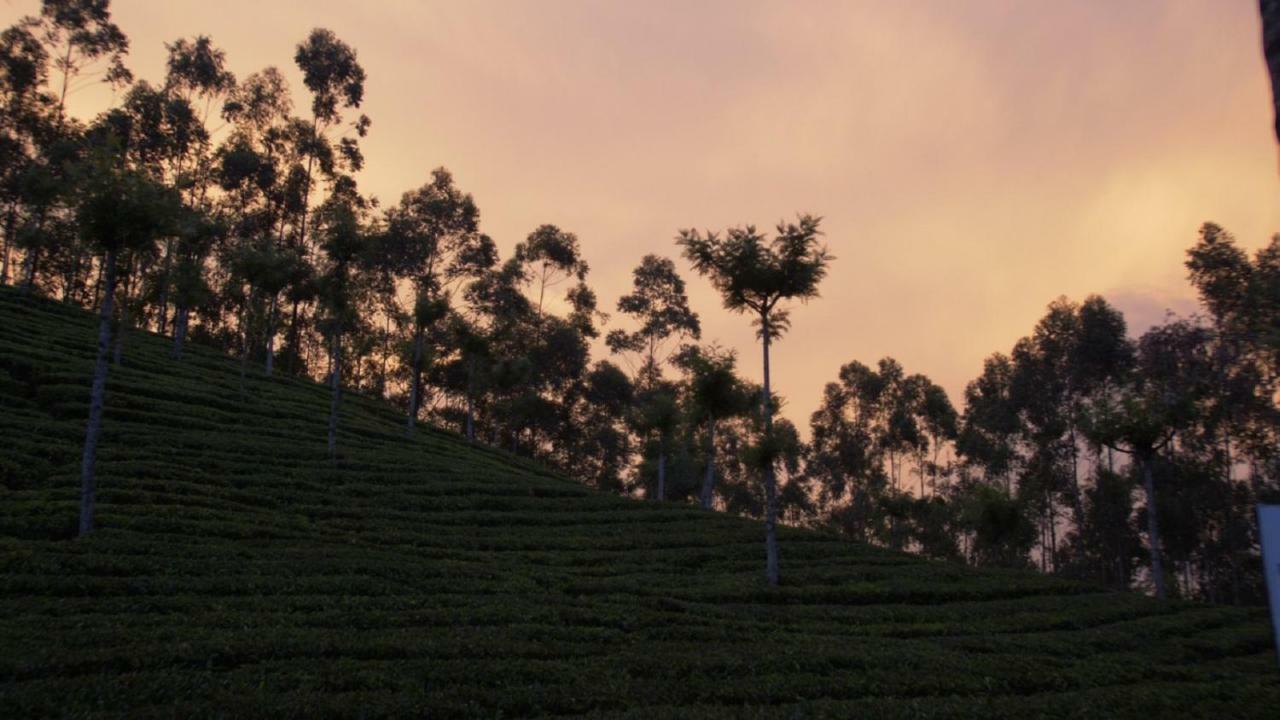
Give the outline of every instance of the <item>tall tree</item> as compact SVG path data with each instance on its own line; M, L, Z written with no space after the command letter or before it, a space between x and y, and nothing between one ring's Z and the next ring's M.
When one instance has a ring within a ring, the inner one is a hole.
M338 428L344 367L343 341L345 332L355 325L359 315L360 301L360 264L367 251L367 237L361 223L356 203L352 199L335 196L321 209L321 249L326 261L325 271L320 280L321 298L326 315L325 328L329 343L331 400L328 427L328 454L331 459L336 459L336 437Z
M763 352L763 386L760 405L765 440L772 442L773 429L769 353L771 343L781 337L789 326L788 311L778 306L781 302L797 299L803 302L818 296L818 286L833 258L819 242L821 218L802 214L795 223L778 223L776 236L771 243L752 226L730 228L723 237L713 232L701 233L695 230L681 230L677 241L697 272L709 278L721 295L724 307L734 313L753 313ZM776 533L777 499L775 468L770 461L763 467L766 502L765 522L766 536L766 578L769 585L778 585L779 567Z
M393 275L407 279L412 287L414 300L412 362L409 371L409 400L406 416L406 432L411 435L420 409L422 368L426 335L433 325L446 316L449 286L456 281L475 277L496 263L496 254L487 238L478 235L479 212L470 194L464 193L454 185L452 176L444 167L432 171L432 180L416 190L404 194L398 205L387 212L382 254Z
M85 536L93 529L96 491L95 474L96 451L101 434L117 267L117 259L122 253L154 243L157 237L167 231L176 213L177 199L172 192L140 172L116 169L110 159L102 159L87 168L83 193L77 212L77 220L83 236L103 253L104 281L103 299L99 315L98 344L90 397L90 408L82 459L79 534Z
M1208 354L1208 336L1203 328L1181 321L1154 328L1146 333L1138 342L1135 365L1129 374L1112 387L1099 391L1092 399L1086 411L1091 435L1096 441L1133 457L1141 474L1146 503L1147 537L1153 584L1158 598L1165 598L1165 574L1153 468L1159 452L1171 443L1177 434L1194 422L1211 381L1211 361Z

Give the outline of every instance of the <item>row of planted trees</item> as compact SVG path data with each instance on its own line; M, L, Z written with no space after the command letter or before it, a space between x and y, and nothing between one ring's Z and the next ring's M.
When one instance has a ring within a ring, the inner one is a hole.
M1213 600L1250 601L1260 592L1252 503L1273 496L1279 477L1276 397L1280 251L1275 240L1251 259L1219 228L1206 226L1187 263L1207 314L1169 322L1132 341L1120 314L1100 298L1055 302L1031 335L988 359L958 412L942 388L887 358L874 368L852 361L825 390L805 444L793 424L773 417L782 400L770 385L769 349L788 330L787 302L814 298L831 258L820 242L820 220L807 215L779 224L772 238L748 225L716 233L681 230L676 243L684 258L721 293L725 308L754 320L762 346L762 387L740 378L734 353L699 342L700 325L672 259L645 256L616 307L621 323L603 337L612 359L592 361L590 349L606 325L576 236L552 225L537 227L504 259L481 228L478 206L444 168L386 208L359 191L365 74L354 51L329 31L315 30L293 56L311 102L299 115L284 75L271 67L237 80L219 49L205 36L171 43L163 82L134 81L124 65L128 44L102 0L51 0L0 35L0 189L4 283L99 311L100 334L84 463L82 533L92 529L93 462L109 365L121 362L128 333L143 329L171 336L175 361L189 341L220 348L240 358L242 397L251 398L251 377L281 374L325 381L331 388L327 446L338 460L343 389L382 397L403 407L407 435L424 419L456 430L467 438L545 461L603 489L765 518L768 580L780 580L776 522L833 527L869 542L979 564L1031 566L1124 587L1139 584ZM119 103L86 122L68 115L65 99L83 84L105 80L122 90Z
M1162 596L1173 593L1215 601L1252 602L1262 598L1255 505L1280 500L1280 238L1248 256L1222 228L1206 223L1185 264L1205 312L1190 318L1172 318L1132 339L1122 314L1100 297L1052 302L1030 335L985 361L982 374L966 387L963 411L954 411L942 390L887 357L875 369L856 362L844 366L813 416L807 468L818 502L818 514L854 536L939 557L993 565L1028 566L1123 588L1141 584Z

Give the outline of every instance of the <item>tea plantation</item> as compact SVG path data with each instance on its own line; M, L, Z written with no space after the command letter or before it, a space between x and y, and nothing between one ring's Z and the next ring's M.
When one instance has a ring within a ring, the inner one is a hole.
M783 587L764 588L762 530L753 521L605 495L535 466L425 427L406 441L396 409L374 400L347 396L337 465L325 460L327 389L301 381L253 377L241 399L238 362L196 347L174 362L165 339L137 332L128 337L123 365L111 369L99 466L98 530L86 540L75 540L80 455L96 323L86 312L0 290L0 717L473 717L580 715L608 717L1062 717L1280 717L1280 676L1265 610L1159 602L1023 572L975 570L866 547L810 530L782 532Z

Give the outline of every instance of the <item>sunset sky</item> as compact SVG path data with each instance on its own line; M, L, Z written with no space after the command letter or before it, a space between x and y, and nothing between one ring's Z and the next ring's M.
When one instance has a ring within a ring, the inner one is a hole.
M768 227L801 211L820 213L836 261L817 301L793 311L793 330L774 351L775 386L789 401L785 413L802 427L842 363L891 356L945 386L956 402L989 353L1009 350L1055 297L1101 293L1124 310L1136 332L1173 310L1195 309L1181 262L1201 223L1213 219L1254 249L1280 228L1280 185L1255 0L1002 2L489 1L114 0L114 17L132 41L129 65L140 79L160 79L167 40L210 34L239 76L276 64L293 80L300 110L307 102L291 56L312 27L328 27L357 50L367 75L365 111L372 119L361 186L386 203L427 180L431 169L444 164L481 207L483 227L506 253L535 226L550 222L579 235L592 270L590 282L610 312L644 253L676 255L673 237L682 226L717 229L746 222ZM759 356L747 318L727 314L708 284L679 260L708 339L738 348L745 374L759 378ZM73 110L87 117L106 107L108 96L89 90L74 97ZM0 22L38 11L35 0L0 0Z

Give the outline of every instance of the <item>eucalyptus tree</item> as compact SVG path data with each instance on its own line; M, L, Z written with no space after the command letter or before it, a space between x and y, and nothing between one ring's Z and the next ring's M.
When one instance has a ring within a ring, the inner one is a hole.
M275 339L278 322L278 304L286 288L306 285L312 273L310 263L298 247L285 244L284 239L290 216L290 209L298 204L285 181L288 163L294 152L287 129L292 107L287 82L276 68L269 67L245 78L230 90L222 108L222 116L233 128L214 155L213 175L223 193L224 205L230 217L234 235L254 251L278 259L288 270L267 272L254 276L280 280L268 286L259 286L244 297L246 301L266 304L265 310L252 309L254 316L261 313L266 375L272 375L276 356ZM250 251L243 245L238 251Z
M111 18L109 0L42 0L40 22L44 41L50 52L54 66L61 76L57 90L56 119L59 126L65 121L66 97L77 89L76 80L83 74L90 78L100 76L102 81L117 87L125 85L132 81L132 74L122 63L129 50L129 40ZM94 68L101 68L100 72L87 75L85 71Z
M927 465L935 494L940 480L946 473L940 462L942 450L957 440L959 416L945 390L940 386L928 381L924 384L920 405L920 423L927 441L927 445L932 448L932 457ZM924 492L922 484L922 497Z
M1172 442L1177 434L1195 422L1211 383L1211 363L1208 334L1205 329L1185 321L1177 321L1152 329L1138 340L1134 365L1129 373L1112 387L1100 391L1091 399L1086 411L1091 436L1097 442L1132 456L1141 474L1144 493L1148 551L1151 565L1151 574L1157 597L1165 598L1165 577L1153 467L1158 453Z
M819 244L820 218L802 214L795 223L778 223L775 239L771 243L751 225L728 229L723 237L713 232L701 233L695 230L681 230L677 242L697 272L709 278L721 295L725 308L736 313L753 314L763 352L763 385L760 404L764 438L770 442L773 431L769 354L771 343L779 339L789 327L789 314L779 303L791 300L805 301L818 296L818 285L825 276L832 257L825 246ZM768 584L777 586L779 579L778 554L776 534L777 502L775 467L767 460L763 468L765 489L766 577Z
M857 360L840 367L837 381L828 383L824 388L821 402L810 418L811 450L809 458L809 472L817 481L818 499L829 519L846 533L866 541L875 533L877 503L890 486L883 440L885 434L884 383L878 372Z
M624 424L627 416L634 406L635 387L631 379L622 369L607 361L597 361L583 379L581 391L569 419L574 431L571 436L575 441L566 447L559 460L561 467L569 468L598 488L617 491L623 490L622 478L632 455L631 436Z
M1012 398L1013 364L1009 356L1002 353L995 353L984 360L983 374L966 386L964 410L957 439L957 451L968 465L982 470L984 481L990 484L1000 483L1006 493L1012 492L1011 479L1018 465L1017 437L1021 427L1018 410Z
M477 384L480 380L477 365L488 357L490 348L487 337L476 324L461 313L455 312L450 315L448 328L452 343L458 350L457 362L461 369L460 375L462 380L459 384L465 407L463 422L463 433L468 442L475 442L475 407L478 390Z
M170 281L173 287L172 298L175 306L172 356L176 359L181 358L188 329L191 310L208 304L212 298L212 291L206 278L205 263L217 244L225 235L225 227L206 213L188 209L177 236L176 261Z
M359 147L359 139L367 136L370 119L361 113L354 121L344 123L344 110L357 110L363 102L366 76L354 50L328 29L316 28L296 48L294 59L303 76L304 85L311 93L311 116L309 120L293 118L283 127L283 135L290 150L282 178L282 205L291 233L289 243L299 250L304 260L310 261L311 249L308 230L317 171L330 182L330 195L352 182L347 173L361 170L364 160ZM286 371L306 370L301 362L304 320L301 309L315 297L311 289L304 285L291 287L287 298L291 305L287 342Z
M338 139L336 152L328 135L344 121L342 111L359 109L363 101L366 75L354 49L342 41L331 30L316 28L297 47L294 58L296 64L303 74L303 82L312 95L310 125L304 129L307 134L300 144L306 161L302 208L299 220L299 244L305 246L308 210L316 162L328 174L332 175L338 157L344 160L348 166L357 169L364 163L356 140L366 136L370 123L368 116L360 115Z
M36 18L22 19L0 33L0 202L3 214L3 256L0 268L0 284L9 284L10 266L23 198L23 178L35 160L42 128L46 125L52 99L44 89L48 80L48 52L37 35L39 24Z
M547 289L576 278L579 283L583 282L590 268L582 257L578 238L574 234L562 230L554 225L543 224L529 234L525 240L517 245L514 251L513 260L521 269L525 284L536 283L537 287L536 311L539 317L544 314L544 303Z
M79 533L82 537L92 531L96 491L94 471L97 447L101 434L117 267L117 259L123 253L154 244L157 237L169 231L179 207L178 199L173 192L137 170L121 169L113 158L100 156L83 168L82 189L76 215L77 223L86 240L94 244L103 253L104 281L103 299L99 315L98 344L90 396L90 409L82 458Z
M228 96L235 86L235 77L226 67L225 52L213 45L208 36L198 36L191 40L183 38L164 45L168 53L165 82L161 92L172 141L166 164L169 182L183 193L188 205L200 212L208 211L207 190L213 178L212 131L206 126L213 103ZM175 238L166 238L156 280L158 288L158 330L162 335L167 331L170 293L177 290L177 282L191 283L191 271L197 269L189 253L181 259L188 264L180 270L182 277L172 276ZM179 308L175 306L174 330L176 347L182 344L176 340ZM202 103L203 107L197 110L196 103Z
M488 269L496 262L496 253L476 252L474 247L488 240L478 236L479 211L472 197L456 187L448 170L438 168L432 172L432 180L416 190L405 193L398 204L386 212L383 256L393 275L408 280L413 290L413 340L409 400L406 416L406 432L411 434L420 409L422 365L426 332L447 315L450 286L460 280L471 278Z
M632 424L639 436L646 439L652 437L655 444L656 480L654 499L660 502L667 499L667 462L669 446L679 423L678 389L672 382L656 379L649 382L637 393L636 404L632 412Z
M607 345L613 353L636 353L642 358L637 374L647 386L662 377L661 366L666 359L664 347L668 341L696 340L701 336L698 315L689 308L684 281L680 278L672 261L652 254L645 256L633 272L633 290L618 299L617 311L633 318L640 326L631 333L620 329L609 332L606 339Z
M331 400L328 427L328 453L331 459L336 459L336 438L339 420L343 369L343 333L355 325L359 315L361 283L361 264L368 249L368 236L362 224L356 199L335 196L320 208L320 248L325 262L323 273L319 279L320 299L325 312L324 329L329 343Z
M692 420L705 426L706 438L704 475L699 494L700 506L706 510L712 509L716 474L717 444L717 426L722 420L746 414L752 402L747 386L736 374L736 354L714 346L705 349L687 345L676 357L676 362L686 374L684 395Z

